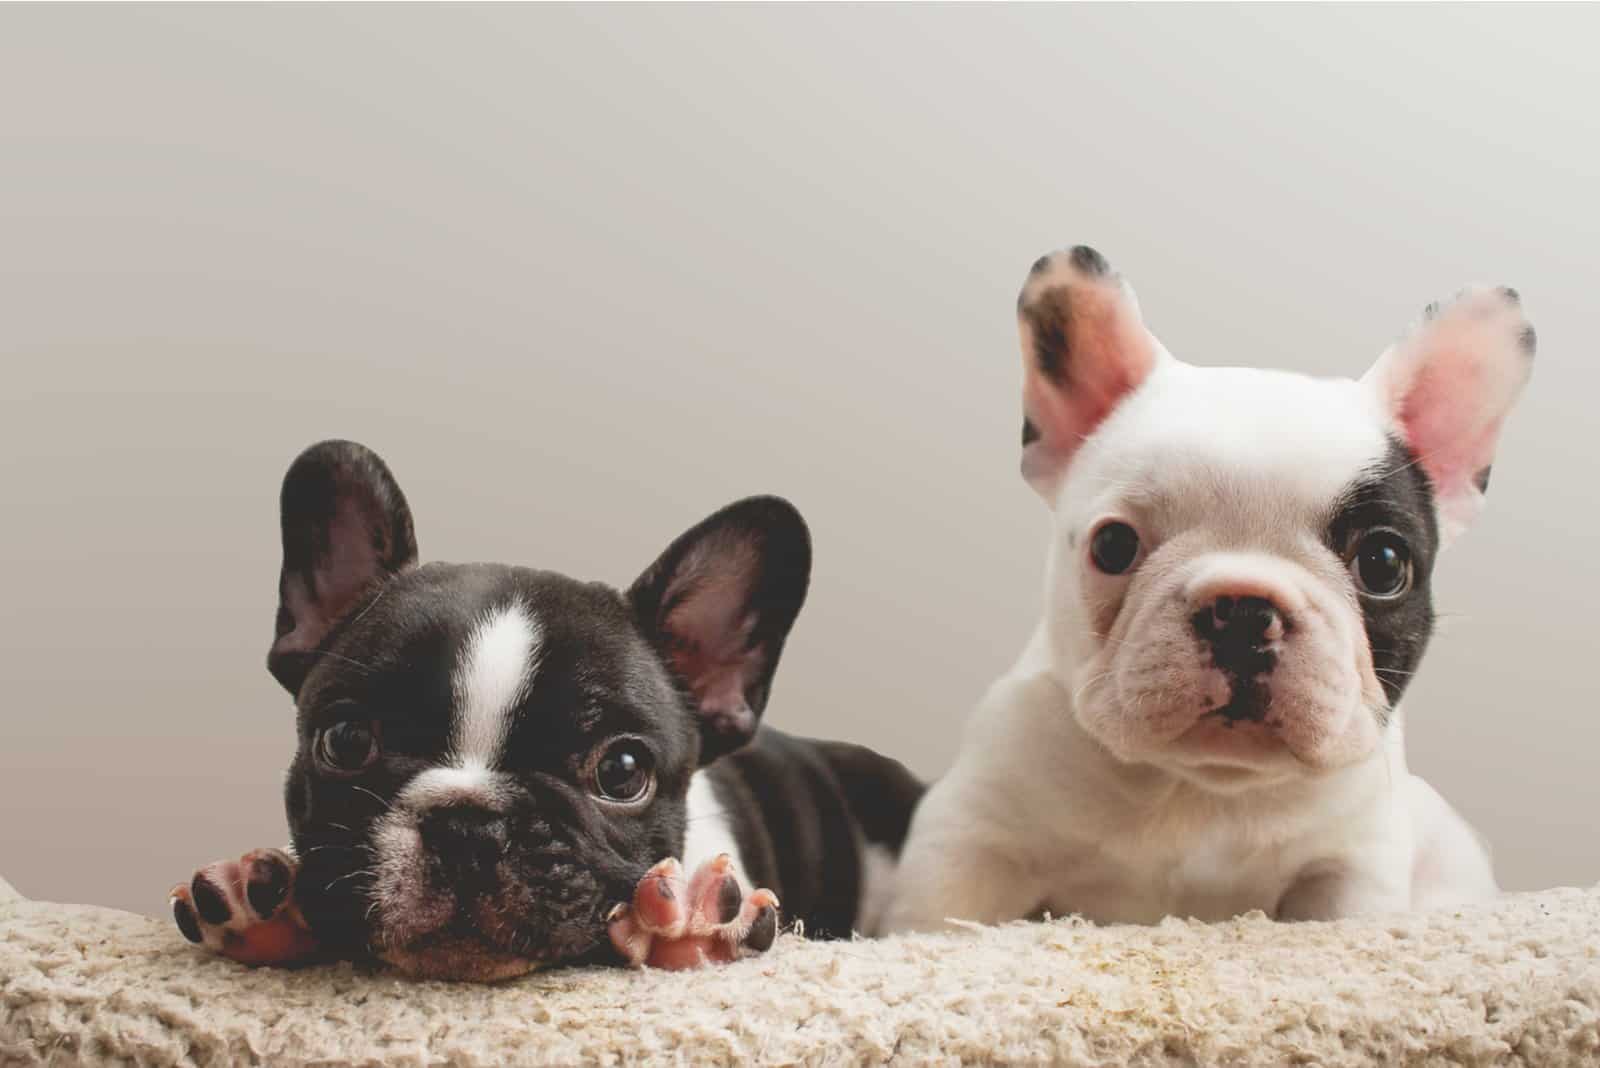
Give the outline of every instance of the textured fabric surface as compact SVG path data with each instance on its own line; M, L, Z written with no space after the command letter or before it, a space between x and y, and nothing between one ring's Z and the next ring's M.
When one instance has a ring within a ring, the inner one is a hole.
M1380 921L1279 925L1257 915L1218 925L1168 921L1157 927L1097 928L1065 920L855 943L808 943L787 935L766 956L695 974L557 969L492 987L414 982L345 965L295 971L253 970L209 957L183 941L171 924L102 908L9 901L0 882L0 1065L77 1064L461 1065L623 1063L1057 1063L1078 1065L1213 1064L1524 1064L1548 1066L1600 1064L1600 893L1567 889L1509 897L1491 908Z

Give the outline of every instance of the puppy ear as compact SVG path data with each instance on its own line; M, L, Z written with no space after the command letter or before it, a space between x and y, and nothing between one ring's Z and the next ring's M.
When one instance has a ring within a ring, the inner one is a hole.
M1432 484L1444 543L1462 531L1482 508L1496 444L1504 421L1531 374L1536 338L1515 289L1477 287L1464 290L1448 303L1429 305L1420 324L1384 353L1364 377Z
M754 497L729 505L678 538L627 592L639 624L683 686L700 717L703 764L746 744L755 733L782 648L806 595L811 561L810 536L800 514L786 501L773 497Z
M377 455L356 442L326 441L309 448L294 461L285 477L281 493L282 562L275 638L268 655L268 670L292 693L298 692L317 650L335 624L374 587L417 561L417 548L409 506L388 468Z
M1145 381L1164 351L1144 325L1133 292L1098 251L1082 245L1044 256L1034 264L1018 298L1018 314L1024 365L1023 473L1028 482L1049 498L1078 446L1134 390Z

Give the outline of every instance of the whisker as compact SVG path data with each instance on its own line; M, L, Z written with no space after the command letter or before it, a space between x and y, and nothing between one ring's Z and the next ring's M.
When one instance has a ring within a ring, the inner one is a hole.
M368 674L377 674L377 669L372 666L330 650L319 650L313 655L330 657L350 664Z
M372 855L376 855L376 848L367 842L357 841L346 843L333 842L316 845L303 851L307 855L318 851L329 850L360 851Z
M390 585L386 583L379 591L376 597L355 617L347 624L345 629L352 627L357 623L377 605L381 601L388 591Z
M324 888L324 892L330 891L332 887L343 881L360 876L365 876L375 878L377 874L371 869L360 869L337 877L327 884Z
M1080 686L1075 692L1073 696L1073 702L1074 706L1078 705L1084 695L1090 687L1098 683L1111 678L1113 673L1110 671L1105 671L1092 677Z
M369 789L356 784L350 784L352 788L371 797L382 805L386 811L392 809L392 803Z

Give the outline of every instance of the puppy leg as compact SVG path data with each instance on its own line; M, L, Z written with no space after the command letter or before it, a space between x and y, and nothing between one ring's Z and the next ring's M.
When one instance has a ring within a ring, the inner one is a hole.
M985 795L954 773L932 786L913 818L895 876L894 886L879 934L942 929L952 919L991 924L1031 917L1044 903L1049 886L1036 861L1029 861L1029 846L1003 824L986 815Z
M217 862L198 870L189 882L174 887L170 899L175 921L182 934L190 941L237 961L254 965L284 965L303 961L315 956L319 948L295 902L293 890L298 864L283 850L267 849L248 852L236 860Z
M1408 783L1416 846L1410 907L1419 910L1445 908L1493 899L1499 892L1488 850L1476 832L1434 788L1420 777L1412 776Z
M908 931L932 931L946 928L951 920L993 924L1032 917L1044 905L1045 887L1023 864L992 844L959 835L917 838L908 844L896 874L894 891L879 934L890 934Z
M1377 871L1337 866L1303 873L1282 896L1275 911L1275 918L1284 921L1316 921L1400 913L1409 909L1408 879L1403 871Z
M609 927L612 943L628 963L677 970L735 960L745 951L761 953L771 946L778 929L778 900L769 890L757 889L747 892L732 869L731 859L724 853L705 862L687 880L678 860L670 858L654 866L638 883L631 903L614 908Z

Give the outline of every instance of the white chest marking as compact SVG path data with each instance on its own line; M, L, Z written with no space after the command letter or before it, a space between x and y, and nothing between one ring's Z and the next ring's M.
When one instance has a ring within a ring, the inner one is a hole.
M685 870L692 873L704 862L724 853L732 857L734 869L747 892L751 889L744 875L744 866L733 831L733 824L724 804L716 794L711 777L703 772L697 772L691 777L686 799L686 815L687 823L682 860Z

